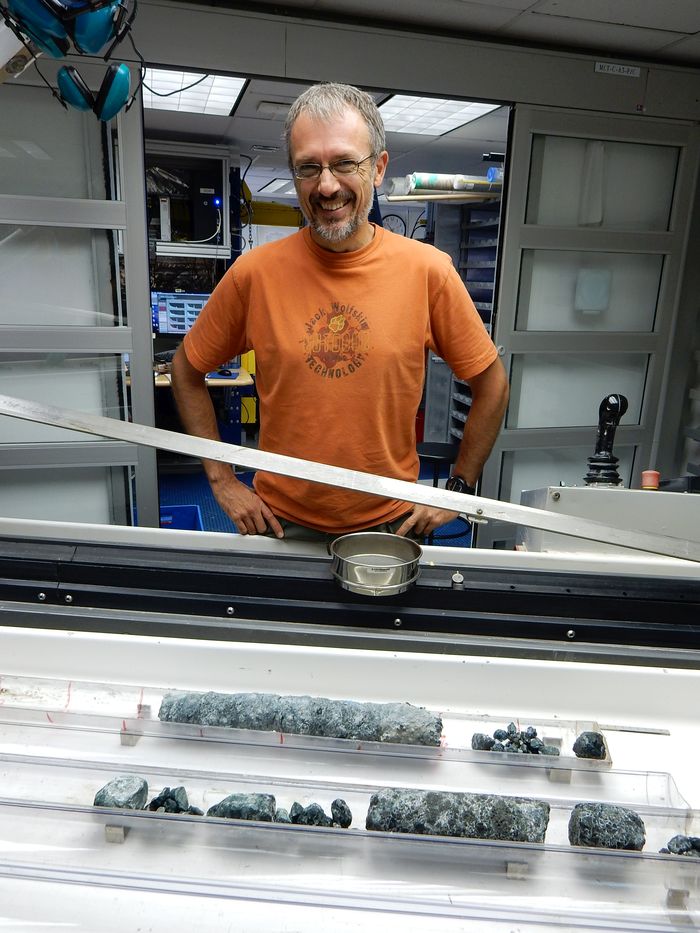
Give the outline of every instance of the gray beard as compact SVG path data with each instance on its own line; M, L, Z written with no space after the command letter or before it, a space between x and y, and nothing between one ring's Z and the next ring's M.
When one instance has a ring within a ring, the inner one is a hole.
M315 218L310 221L310 225L317 235L331 243L339 243L348 239L357 232L363 222L361 216L356 216L342 223L334 223L326 224L322 223Z
M324 223L320 221L314 216L307 218L311 227L318 236L330 243L340 243L348 239L356 233L367 221L371 208L372 204L371 199L365 211L359 213L342 223Z

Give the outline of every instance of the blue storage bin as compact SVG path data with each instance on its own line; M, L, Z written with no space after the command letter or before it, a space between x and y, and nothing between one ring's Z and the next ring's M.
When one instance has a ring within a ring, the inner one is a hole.
M182 530L196 530L200 531L204 530L200 506L192 503L186 505L176 505L160 508L160 526L163 528L172 528Z

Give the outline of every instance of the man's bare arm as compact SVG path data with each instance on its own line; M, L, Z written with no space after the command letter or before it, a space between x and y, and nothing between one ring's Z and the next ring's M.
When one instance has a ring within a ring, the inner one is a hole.
M234 522L241 534L252 534L263 533L268 525L278 538L283 536L282 528L270 509L251 489L236 478L230 465L217 461L202 460L205 472L218 503ZM214 440L220 440L215 412L203 374L190 364L181 344L172 360L172 387L179 415L186 432L193 435Z
M472 396L472 402L453 472L465 479L469 485L475 486L498 434L509 397L508 379L500 359L496 359L485 371L469 380ZM416 504L410 516L396 532L402 536L412 530L415 534L426 536L439 527L453 520L458 513Z

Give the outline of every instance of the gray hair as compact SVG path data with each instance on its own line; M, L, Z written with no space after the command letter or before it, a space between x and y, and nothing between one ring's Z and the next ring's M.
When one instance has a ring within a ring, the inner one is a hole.
M293 103L286 117L284 129L284 136L290 168L292 164L290 146L290 139L293 126L297 118L304 112L314 119L325 120L341 115L350 107L356 109L367 124L372 155L379 155L386 147L385 131L383 121L374 99L367 93L354 86L337 83L320 83L307 88Z

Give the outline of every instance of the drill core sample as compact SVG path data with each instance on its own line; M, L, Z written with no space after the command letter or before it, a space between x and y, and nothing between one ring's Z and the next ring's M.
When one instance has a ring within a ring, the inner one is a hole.
M533 799L485 794L413 790L393 788L386 788L372 795L366 821L366 830L427 834L508 841L543 843L549 819L550 806L547 802Z
M234 819L274 822L276 814L276 801L273 795L263 793L259 794L231 794L218 803L209 808L206 816L222 817Z
M661 853L687 856L691 857L700 858L700 837L689 836L678 834L671 838L667 844L667 847L660 849Z
M319 697L248 693L232 694L208 693L166 693L161 703L158 719L165 721L245 729L250 729L368 741L439 746L442 729L442 718L421 707L416 707L408 703L376 703L332 700Z
M93 806L121 808L125 809L140 810L145 807L148 794L148 785L146 779L133 775L120 775L111 780L96 793Z
M577 737L573 746L573 750L577 758L583 758L601 760L606 759L606 750L604 740L601 733L589 731L584 731Z
M645 827L641 818L635 811L621 806L603 803L579 803L573 808L568 825L568 837L571 845L578 846L641 851L645 842Z

